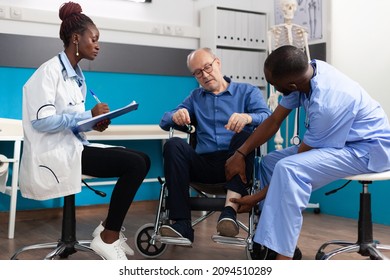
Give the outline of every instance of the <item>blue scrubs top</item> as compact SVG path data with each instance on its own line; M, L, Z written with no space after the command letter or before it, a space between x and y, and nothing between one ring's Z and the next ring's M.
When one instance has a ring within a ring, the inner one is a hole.
M365 90L357 83L330 65L320 60L313 60L312 63L316 65L317 75L311 79L311 92L308 97L304 93L294 92L287 96L283 96L279 105L289 109L293 109L303 105L306 113L306 118L305 122L306 130L303 140L306 144L314 148L323 148L330 147L337 148L350 147L357 157L368 156L369 160L368 168L374 172L380 172L388 169L390 165L390 128L387 116L378 102L371 98Z

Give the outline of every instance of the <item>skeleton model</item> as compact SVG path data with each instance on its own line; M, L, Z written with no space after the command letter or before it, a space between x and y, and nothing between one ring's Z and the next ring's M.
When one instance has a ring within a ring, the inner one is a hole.
M313 0L309 0L311 1L308 3L309 23L310 27L310 38L315 38L315 36L317 25L317 1Z
M284 45L292 45L302 49L307 55L309 61L310 57L308 45L308 38L307 40L308 33L306 29L298 25L292 23L297 6L297 0L281 0L280 2L282 11L284 16L284 23L271 27L268 32L268 49L270 53L277 48ZM278 104L278 100L280 93L275 90L273 86L271 86L270 91L270 96L268 100L268 104L271 110L274 111ZM278 150L282 149L282 145L284 141L279 130L276 134L274 140L275 144L275 148ZM297 125L298 111L296 111L295 120L294 134L292 139L298 134ZM288 120L286 123L286 135L288 135Z

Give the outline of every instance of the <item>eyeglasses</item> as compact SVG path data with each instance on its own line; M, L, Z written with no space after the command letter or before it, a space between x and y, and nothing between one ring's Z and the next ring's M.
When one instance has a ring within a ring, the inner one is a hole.
M198 69L193 72L192 75L196 77L196 78L200 78L203 77L204 73L202 72L206 72L208 74L212 72L213 70L212 64L213 64L216 59L215 57L214 60L210 63L205 65L202 69Z

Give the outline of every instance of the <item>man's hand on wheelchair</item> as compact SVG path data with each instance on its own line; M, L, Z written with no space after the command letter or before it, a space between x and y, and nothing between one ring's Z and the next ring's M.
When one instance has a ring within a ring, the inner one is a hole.
M255 196L251 195L249 195L239 198L230 198L230 202L231 202L235 203L239 205L237 212L239 213L243 213L250 212L251 210L258 202Z
M182 126L189 125L191 122L190 116L188 110L184 108L182 108L178 110L172 115L172 121L176 124L180 126Z

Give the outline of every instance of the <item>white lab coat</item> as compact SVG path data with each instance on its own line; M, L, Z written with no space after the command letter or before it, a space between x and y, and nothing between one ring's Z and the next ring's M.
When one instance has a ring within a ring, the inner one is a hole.
M31 121L62 113L79 113L85 111L85 95L74 80L68 78L64 78L63 73L64 69L57 55L39 67L23 87L23 117L24 141L19 180L20 188L23 197L39 200L44 200L74 194L81 191L81 159L83 144L69 128L55 133L42 133L32 127Z

